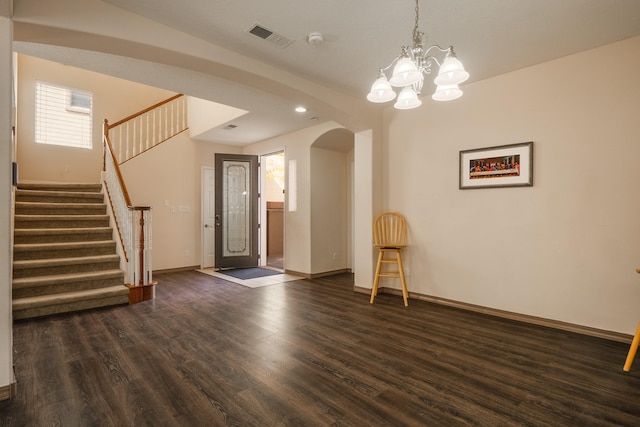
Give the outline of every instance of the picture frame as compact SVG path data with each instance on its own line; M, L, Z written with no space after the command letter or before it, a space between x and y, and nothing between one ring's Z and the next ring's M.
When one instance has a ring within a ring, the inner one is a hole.
M528 142L459 151L459 189L476 189L533 186L533 141Z

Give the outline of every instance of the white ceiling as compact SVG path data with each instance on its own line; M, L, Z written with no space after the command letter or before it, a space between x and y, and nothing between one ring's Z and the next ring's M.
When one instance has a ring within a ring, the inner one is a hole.
M338 86L354 95L365 96L380 67L385 66L398 54L401 46L410 44L415 19L414 0L192 0L185 2L170 0L105 0L106 2L248 56L285 68L331 86ZM472 82L606 44L640 34L640 0L421 0L419 26L428 38L427 42L445 47L452 45L470 73ZM246 32L255 22L292 40L292 44L283 50ZM305 36L314 31L322 33L326 41L320 45L309 45Z
M415 17L415 4L413 0L194 0L185 1L165 0L104 0L104 2L278 68L287 70L308 79L356 97L365 97L379 68L387 66L399 52L401 46L410 44ZM427 44L452 45L472 77L466 84L631 37L640 34L640 0L420 0L420 26L427 38ZM261 128L274 126L278 133L301 126L286 123L288 115L254 114L243 116L244 121L253 121ZM287 47L281 48L246 32L256 23L291 40ZM316 46L306 42L309 32L321 32L325 42ZM237 134L235 144L253 142L251 137ZM592 64L603 69L603 78L608 73L607 64ZM261 111L273 110L272 106L264 105ZM270 132L262 132L261 139Z

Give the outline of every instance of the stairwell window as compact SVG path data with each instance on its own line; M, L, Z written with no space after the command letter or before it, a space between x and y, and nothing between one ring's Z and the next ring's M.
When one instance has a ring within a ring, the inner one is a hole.
M92 93L76 89L64 87L38 81L36 85L35 137L36 143L49 144L88 149L92 149Z

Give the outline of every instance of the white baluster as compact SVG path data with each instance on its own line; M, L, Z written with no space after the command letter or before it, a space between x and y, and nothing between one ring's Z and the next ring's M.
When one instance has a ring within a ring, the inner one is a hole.
M181 97L182 113L182 130L186 129L187 125L186 123L187 115L187 108L186 97L184 96Z
M149 118L150 113L146 113L148 114L145 114L146 124L146 147L147 151L150 147L149 132L150 121Z
M169 136L174 136L175 134L174 120L175 106L175 102L171 102L171 135Z
M118 147L117 156L118 162L120 162L122 158L122 144L123 146L122 139L122 127L120 124L118 127Z
M125 156L124 161L126 161L130 156L130 147L129 128L129 122L127 122L126 125L126 141Z
M139 145L140 149L139 148L139 153L141 153L144 151L143 140L143 127L142 116L141 116L135 120L138 122L139 130L139 138L138 136L139 141Z
M157 108L153 110L153 118L152 116L153 122L153 126L151 126L151 129L153 129L153 133L152 138L154 147L157 143L158 143L156 137L157 133L156 130L156 120Z

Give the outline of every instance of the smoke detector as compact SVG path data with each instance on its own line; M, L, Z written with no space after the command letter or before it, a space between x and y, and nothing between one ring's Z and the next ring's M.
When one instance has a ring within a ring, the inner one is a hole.
M324 42L323 35L319 32L312 32L308 34L307 38L307 42L312 45L318 45Z

